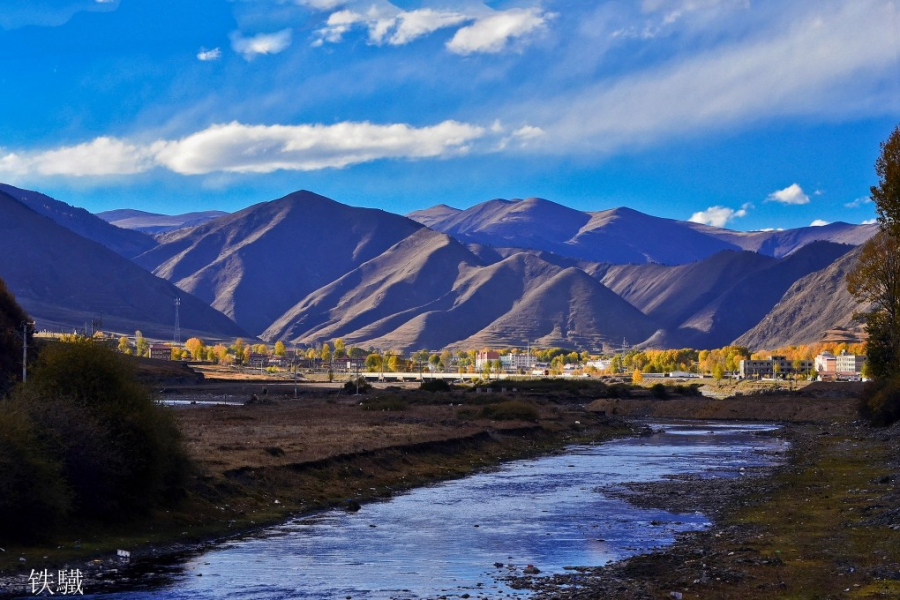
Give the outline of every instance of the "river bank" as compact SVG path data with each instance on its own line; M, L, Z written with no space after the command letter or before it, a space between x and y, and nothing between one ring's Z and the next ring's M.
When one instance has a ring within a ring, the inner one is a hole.
M600 567L579 567L566 574L549 577L514 577L510 582L515 588L533 590L537 599L582 600L598 598L646 599L671 598L724 598L747 599L782 597L815 599L830 598L900 598L900 425L883 431L858 423L830 423L824 424L790 424L781 432L791 441L790 460L772 474L762 477L752 472L736 479L684 479L629 485L612 492L628 498L632 504L686 513L700 511L713 517L713 527L705 531L682 533L671 548Z
M0 595L24 594L30 570L80 569L86 590L97 591L122 582L130 565L117 558L117 549L130 551L130 564L153 561L192 551L302 515L338 505L352 511L368 501L386 498L397 492L443 480L456 478L514 459L545 454L579 441L600 441L635 432L634 426L613 418L585 411L581 403L558 403L539 399L515 400L508 394L474 394L381 390L370 395L351 396L314 388L301 389L298 399L286 390L265 386L231 390L233 396L257 395L257 403L239 406L187 405L166 408L174 411L197 469L181 504L128 523L72 523L44 545L28 547L6 546L0 554Z
M899 555L892 525L897 524L896 471L896 433L875 431L850 423L856 400L826 392L819 397L744 398L721 400L699 398L594 400L589 390L556 393L436 394L414 391L380 390L369 396L349 396L303 388L296 400L289 391L270 388L231 390L236 397L254 393L262 401L246 406L173 406L198 469L181 505L138 522L114 524L76 524L44 547L8 548L0 556L0 594L22 594L30 569L81 568L87 588L95 592L130 576L128 567L114 556L117 548L129 549L134 564L190 552L298 515L340 505L351 511L364 502L441 480L461 477L509 460L548 453L575 442L603 440L639 432L642 426L621 421L619 417L723 418L798 422L786 430L794 443L790 465L768 478L749 473L739 480L700 481L692 479L628 486L612 492L626 496L635 504L684 512L701 511L717 519L712 532L683 534L673 549L598 569L589 567L550 579L519 578L513 584L538 591L538 598L665 597L672 591L691 597L754 597L745 586L750 585L769 593L808 579L809 565L785 562L783 547L843 544L847 541L832 534L848 529L830 507L844 507L873 481L887 480L873 491L885 494L875 503L859 507L888 521L886 529L858 528L861 547L873 539L890 557ZM824 519L803 538L793 525L798 516L769 510L770 506L787 510L798 505ZM890 560L871 565L871 581L892 585ZM819 485L830 492L812 497L796 500ZM853 566L854 583L862 587L860 567ZM822 485L813 480L826 475L839 479ZM823 580L818 567L809 570L814 582ZM853 554L853 565L869 563Z

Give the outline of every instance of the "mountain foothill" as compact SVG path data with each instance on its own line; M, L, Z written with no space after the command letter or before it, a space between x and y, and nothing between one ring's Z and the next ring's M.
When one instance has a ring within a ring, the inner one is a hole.
M758 349L818 341L828 329L851 326L856 305L841 283L858 256L857 247L877 231L877 226L840 223L782 231L740 232L642 214L626 207L586 213L543 199L491 200L462 211L443 204L403 216L376 209L351 207L306 190L229 214L213 211L171 216L123 209L95 215L35 192L0 184L0 246L6 259L0 266L0 277L40 328L67 330L101 316L106 330L172 338L175 298L181 298L180 321L184 332L215 339L240 336L307 345L343 338L347 344L389 349L557 346L601 351L627 344L658 348L715 348L736 342Z

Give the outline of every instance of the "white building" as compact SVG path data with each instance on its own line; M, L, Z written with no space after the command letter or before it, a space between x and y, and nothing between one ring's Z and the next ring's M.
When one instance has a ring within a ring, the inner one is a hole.
M866 361L866 356L850 354L843 351L836 357L836 373L838 377L859 377Z
M501 362L504 370L517 371L520 369L530 369L534 367L536 363L536 359L533 355L525 354L517 354L509 353L500 357Z
M826 351L815 357L814 361L815 369L820 376L828 376L833 375L837 372L836 365L836 359L835 355Z

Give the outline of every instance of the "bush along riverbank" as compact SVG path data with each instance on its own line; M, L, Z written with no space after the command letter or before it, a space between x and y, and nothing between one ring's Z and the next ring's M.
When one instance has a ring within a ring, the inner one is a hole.
M515 588L535 590L537 599L583 600L599 598L643 599L674 598L724 598L747 599L898 598L900 593L900 424L884 430L859 423L841 424L834 422L827 424L787 424L784 434L791 440L790 461L768 476L735 479L679 480L632 485L620 492L635 504L678 512L702 511L712 516L714 524L708 531L682 533L671 548L600 567L580 567L553 577L516 576L509 581Z

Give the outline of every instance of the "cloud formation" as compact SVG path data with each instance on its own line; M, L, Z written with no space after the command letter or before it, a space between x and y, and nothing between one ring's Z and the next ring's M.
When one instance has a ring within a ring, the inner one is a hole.
M115 138L101 137L87 143L32 153L0 152L0 173L68 176L72 177L130 175L161 167L184 175L198 175L219 172L244 173L267 173L279 170L306 171L340 167L383 159L416 159L446 157L468 152L471 143L484 135L484 128L454 121L445 121L434 126L417 128L404 124L379 125L366 122L345 122L332 125L245 125L237 122L215 125L177 140L160 140L147 144L139 144Z
M268 34L259 34L255 36L247 38L243 37L240 33L236 32L231 35L232 49L241 54L245 59L250 60L259 55L268 55L277 54L283 51L290 46L292 38L292 30L289 28L274 33Z
M475 53L496 53L505 50L512 40L522 38L541 29L553 15L536 8L515 8L502 11L481 11L466 13L455 10L440 10L429 8L421 8L409 11L400 10L392 4L386 2L379 4L372 4L365 12L346 8L332 13L322 28L318 30L314 46L340 42L346 34L356 27L367 29L369 44L401 46L439 30L466 24L455 32L454 36L446 45L451 52L463 55Z
M690 222L703 224L721 228L731 221L737 218L745 217L747 214L748 205L744 205L741 209L737 210L731 208L719 206L713 206L703 211L695 212L689 219Z
M872 197L864 196L855 199L852 201L844 204L844 207L849 208L858 208L873 202L871 198Z
M459 29L454 36L447 44L447 48L452 52L463 55L475 53L496 53L505 50L512 40L521 38L542 28L552 16L538 9L531 8L527 9L511 9L479 19L471 25Z
M221 51L219 47L209 50L203 48L198 52L197 56L198 60L203 61L213 61L218 60L221 56Z
M776 202L788 205L802 205L810 203L810 198L796 182L786 188L774 192L769 195L766 200L772 202Z
M820 219L816 219L810 223L810 227L818 227L825 226L830 224L830 222Z
M4 155L0 149L0 171L20 175L29 173L48 176L94 176L129 175L146 171L154 165L153 149L110 137L99 137L90 142L50 150L32 154L8 153Z
M886 114L900 106L892 87L886 83L900 65L896 42L896 6L877 0L860 0L852 2L825 1L777 6L777 10L764 7L753 14L753 23L738 28L741 32L710 44L711 29L693 46L689 45L648 66L615 74L554 98L544 95L531 101L510 103L506 113L527 118L547 131L553 149L562 152L591 150L608 153L656 144L682 136L698 136L713 131L748 128L762 120L791 117L830 117L841 114Z

